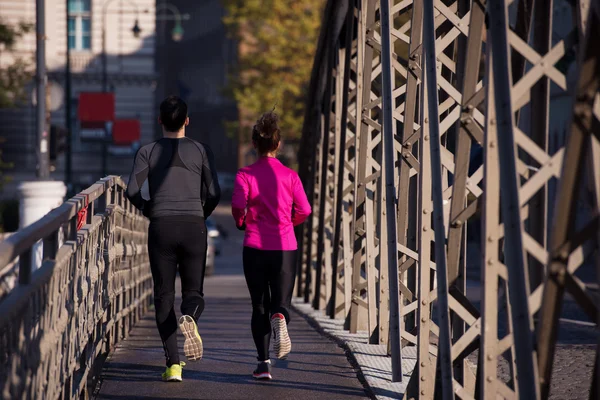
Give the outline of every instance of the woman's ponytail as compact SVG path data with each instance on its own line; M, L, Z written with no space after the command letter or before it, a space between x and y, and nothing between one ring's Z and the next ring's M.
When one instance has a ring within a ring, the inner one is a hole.
M253 127L252 138L260 155L265 155L274 151L278 148L281 139L280 130L278 124L278 115L271 111L263 114Z

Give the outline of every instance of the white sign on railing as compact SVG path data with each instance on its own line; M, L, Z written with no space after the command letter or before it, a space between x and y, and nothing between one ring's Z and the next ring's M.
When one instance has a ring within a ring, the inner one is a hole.
M104 123L104 128L100 125L92 125L92 127L80 127L79 132L80 140L84 142L102 142L106 141L111 138L112 133L112 129L113 121L108 121Z
M101 141L105 140L106 137L106 133L105 129L101 128L82 128L79 133L81 141Z
M128 157L133 156L137 150L134 147L130 146L118 146L110 145L108 148L108 153L113 156Z

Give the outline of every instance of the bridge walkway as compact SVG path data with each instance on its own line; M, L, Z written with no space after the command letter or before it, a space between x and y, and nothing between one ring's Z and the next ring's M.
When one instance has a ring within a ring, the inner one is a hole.
M205 353L202 362L188 363L184 369L184 381L180 384L168 384L161 381L160 376L164 369L164 357L152 310L132 330L129 337L120 343L106 362L96 398L104 400L131 399L255 399L363 399L368 397L353 368L340 347L316 331L300 315L293 313L290 328L293 350L288 360L276 362L273 369L273 381L255 381L250 374L256 365L256 355L250 331L250 300L241 269L241 234L229 222L230 218L226 207L219 207L214 218L224 225L230 234L221 256L217 258L215 275L206 278L205 285L206 309L200 320L199 329L205 345ZM183 340L178 342L182 349Z

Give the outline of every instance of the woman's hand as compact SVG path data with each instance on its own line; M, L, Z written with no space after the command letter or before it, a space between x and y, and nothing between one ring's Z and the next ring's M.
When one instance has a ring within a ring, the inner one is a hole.
M246 218L245 216L242 222L242 224L243 225L239 226L236 225L237 229L241 231L245 231L246 227Z

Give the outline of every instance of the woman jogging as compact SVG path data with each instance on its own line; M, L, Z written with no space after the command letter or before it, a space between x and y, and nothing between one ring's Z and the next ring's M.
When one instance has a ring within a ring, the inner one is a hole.
M268 111L259 119L253 129L252 142L260 157L257 162L238 171L235 182L232 203L232 213L238 228L245 231L243 258L244 272L251 298L252 308L251 330L258 354L258 365L252 376L258 379L271 379L271 365L269 357L269 348L272 330L274 337L274 350L278 359L285 359L291 350L291 343L287 329L290 318L289 310L295 278L296 257L297 243L294 231L294 226L301 224L312 212L301 182L296 172L282 165L276 156L281 140L277 114Z

